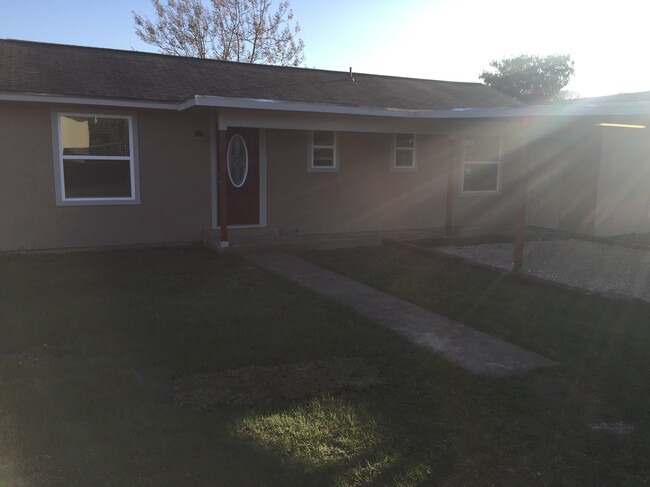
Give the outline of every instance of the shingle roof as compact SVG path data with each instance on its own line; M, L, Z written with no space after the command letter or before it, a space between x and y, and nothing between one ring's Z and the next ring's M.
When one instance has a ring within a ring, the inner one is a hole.
M189 58L149 53L0 39L0 93L30 93L130 100L163 101L181 101L197 95L205 95L364 107L376 107L406 109L438 109L506 106L519 105L514 99L480 83L449 82L354 73L354 81L350 80L349 73L301 68L282 67Z

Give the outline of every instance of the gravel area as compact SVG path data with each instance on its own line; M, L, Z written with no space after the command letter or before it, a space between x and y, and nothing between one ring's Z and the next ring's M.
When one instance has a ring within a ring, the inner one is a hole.
M530 275L595 292L628 296L650 302L650 251L633 249L572 239L562 240L527 242L525 247L523 272ZM464 258L468 260L506 270L512 270L513 243L499 243L453 247L437 247L436 250Z

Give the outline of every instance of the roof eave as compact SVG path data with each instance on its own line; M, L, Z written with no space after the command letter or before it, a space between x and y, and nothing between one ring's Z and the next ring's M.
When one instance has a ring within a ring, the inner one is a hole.
M178 111L181 104L176 101L169 101L171 102L124 99L120 99L85 97L52 94L40 93L28 93L0 92L0 101L32 102L65 104L84 105L90 105L131 108L144 108L174 110Z
M424 110L383 107L369 107L295 102L279 100L225 97L209 95L196 95L192 105L190 100L184 103L184 109L194 106L266 110L333 114L383 117L420 119L443 118L469 118L502 117L513 116L513 109L528 108L519 106L514 107L462 108L440 109L428 109Z
M457 119L490 118L547 117L567 116L632 115L650 115L650 102L619 102L611 103L576 102L545 105L463 108L421 110L375 107L365 107L296 102L279 100L227 97L208 95L196 95L182 101L156 101L83 97L37 93L22 93L0 92L0 101L32 102L136 108L161 109L165 110L182 111L195 107L229 108L350 115L416 119Z

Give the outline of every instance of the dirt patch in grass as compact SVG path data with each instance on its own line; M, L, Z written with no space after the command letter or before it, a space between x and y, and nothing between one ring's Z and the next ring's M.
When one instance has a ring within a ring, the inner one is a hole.
M63 355L63 351L58 348L44 344L45 345L34 347L25 351L18 352L2 355L0 355L0 363L4 363L29 366L34 366L46 363Z
M590 427L592 431L597 432L602 432L611 434L617 436L625 436L632 433L636 429L632 425L625 423L621 421L605 423L592 424Z
M286 400L294 400L323 395L339 393L348 390L359 390L378 385L384 382L375 367L362 358L336 358L334 359L266 367L252 366L215 373L203 373L180 378L174 382L175 400L180 406L189 406L204 410L209 410L218 406L248 406Z

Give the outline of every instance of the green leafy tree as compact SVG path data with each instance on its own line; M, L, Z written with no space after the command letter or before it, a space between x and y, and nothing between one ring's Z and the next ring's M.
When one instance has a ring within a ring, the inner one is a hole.
M574 73L574 64L569 55L549 55L544 57L529 55L522 55L514 57L491 61L490 66L494 69L481 72L479 77L485 84L513 97L522 102L530 104L554 101L575 97L573 93L563 90Z
M155 18L151 20L133 12L136 34L144 42L158 47L163 53L175 55L252 63L297 66L304 63L304 42L297 37L300 30L299 23L293 23L293 13L287 0L281 0L273 11L273 0L208 0L151 0L155 11Z

